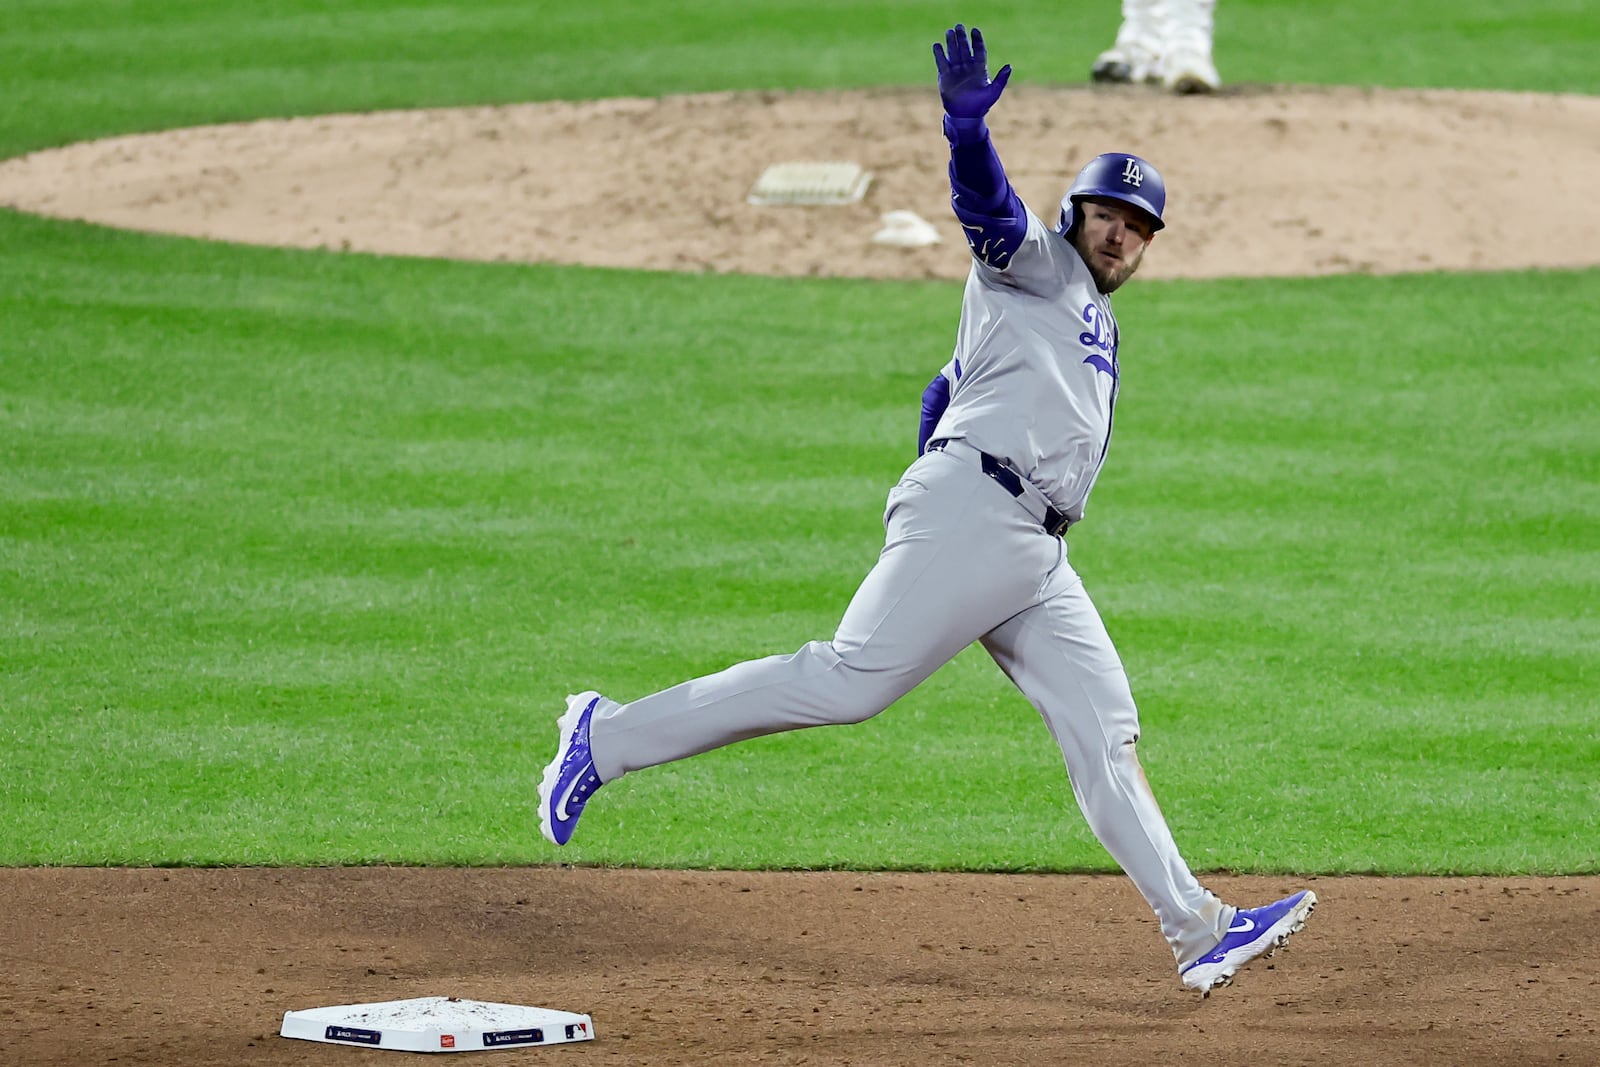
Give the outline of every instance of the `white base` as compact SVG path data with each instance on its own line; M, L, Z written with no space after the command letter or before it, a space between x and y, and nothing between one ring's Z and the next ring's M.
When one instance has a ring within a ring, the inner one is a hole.
M862 199L873 177L856 163L839 161L824 162L796 162L773 164L762 173L747 196L749 204L761 206L784 205L840 205L854 203Z
M590 1040L596 1036L590 1015L563 1011L445 997L429 997L406 1000L335 1006L285 1012L280 1036L343 1045L416 1052L458 1052L504 1048L518 1048Z

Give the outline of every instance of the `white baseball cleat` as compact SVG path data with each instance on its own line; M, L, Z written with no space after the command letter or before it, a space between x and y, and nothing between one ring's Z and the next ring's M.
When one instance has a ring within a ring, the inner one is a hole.
M1139 40L1123 41L1119 34L1119 40L1114 46L1099 55L1091 69L1091 79L1096 83L1135 84L1159 81L1159 57L1156 51Z
M1091 68L1091 79L1098 83L1136 84L1159 81L1158 65L1165 36L1161 0L1122 0L1123 16L1113 46L1100 54Z
M1317 903L1316 895L1307 889L1261 908L1238 910L1227 933L1211 952L1181 969L1180 974L1185 986L1207 996L1213 988L1228 985L1238 970L1255 959L1268 957L1285 944L1290 936L1301 929Z
M1164 56L1161 62L1160 82L1168 91L1182 95L1200 94L1214 92L1220 88L1220 78L1209 50L1181 49Z

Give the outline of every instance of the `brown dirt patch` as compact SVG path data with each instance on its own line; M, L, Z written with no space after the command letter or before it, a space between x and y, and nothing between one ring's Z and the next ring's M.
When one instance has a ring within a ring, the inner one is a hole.
M533 261L676 270L877 277L962 277L968 264L959 228L950 214L936 92L920 89L860 93L728 94L301 118L165 132L70 146L0 163L0 205L119 226L266 244L489 260ZM1146 277L1287 276L1346 272L1586 266L1600 263L1600 200L1592 191L1600 165L1600 98L1488 92L1287 88L1238 89L1213 97L1176 98L1155 91L1016 86L993 115L997 146L1023 198L1048 222L1077 167L1099 151L1127 148L1153 160L1170 182L1170 225L1146 260ZM844 207L754 207L744 197L770 162L843 158L860 164L877 176L863 203ZM910 209L939 228L943 244L912 251L873 244L882 213Z
M670 1065L758 1062L829 1064L1148 1064L1154 1062L1316 1064L1579 1064L1600 1062L1600 878L1426 879L1325 878L1310 880L1322 904L1287 949L1204 1001L1179 987L1165 944L1142 902L1122 877L637 871L549 868L520 869L147 870L17 869L0 871L0 1059L9 1064L294 1065L388 1063L398 1054L278 1038L284 1010L444 994L591 1013L599 1039L589 1044L493 1053L494 1064L561 1062ZM1232 900L1268 900L1301 883L1279 878L1216 877L1208 881Z

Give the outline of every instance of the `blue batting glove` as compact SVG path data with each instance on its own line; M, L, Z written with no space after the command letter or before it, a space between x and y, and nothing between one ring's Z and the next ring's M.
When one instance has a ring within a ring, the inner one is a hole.
M1010 76L1011 68L1009 64L1000 69L992 82L987 74L987 52L981 32L975 26L971 32L970 46L965 26L959 24L946 32L946 46L934 43L933 48L938 75L938 82L942 103L947 114L956 119L981 119L998 100Z

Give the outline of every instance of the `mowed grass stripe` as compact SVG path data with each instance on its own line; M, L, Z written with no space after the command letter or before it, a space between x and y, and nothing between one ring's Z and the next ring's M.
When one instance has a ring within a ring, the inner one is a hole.
M242 249L97 232L92 272L68 224L29 221L7 274L4 408L5 760L10 862L540 862L529 801L561 694L591 684L625 697L827 634L880 545L879 506L911 450L916 394L947 353L956 289L947 285L788 282L491 266ZM1072 551L1127 658L1146 717L1146 760L1176 829L1200 866L1298 870L1593 869L1595 751L1591 704L1595 435L1582 433L1600 376L1581 350L1581 308L1597 294L1592 272L1287 283L1143 283L1118 302L1126 328L1125 391L1112 459ZM597 826L562 855L584 863L1105 869L1110 863L1081 825L1043 726L980 654L969 653L872 724L762 740L618 783L597 801ZM1543 345L1520 332L1528 315L1547 326ZM1399 341L1392 323L1415 320L1420 339Z

